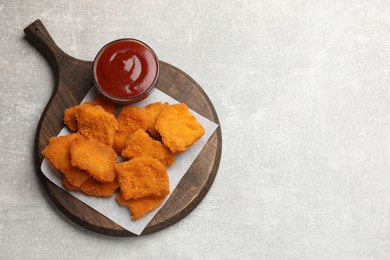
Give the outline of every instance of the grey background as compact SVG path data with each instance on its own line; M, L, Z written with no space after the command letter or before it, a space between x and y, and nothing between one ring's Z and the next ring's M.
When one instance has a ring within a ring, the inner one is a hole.
M0 0L0 152L0 259L51 259L55 258L77 259L223 259L390 259L390 3L389 1L277 1L273 0L221 1L64 1ZM160 59L181 68L200 84L213 102L220 119L223 136L223 152L217 177L210 191L201 204L186 218L165 230L145 237L113 238L88 231L71 222L47 199L37 178L33 158L33 143L38 120L52 92L54 81L51 69L45 59L24 39L23 29L37 18L41 19L56 42L65 52L80 59L91 60L105 43L121 37L134 37L144 41L154 48Z

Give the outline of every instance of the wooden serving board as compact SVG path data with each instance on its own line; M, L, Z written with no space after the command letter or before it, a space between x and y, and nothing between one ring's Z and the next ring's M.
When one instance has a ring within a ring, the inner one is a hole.
M92 77L92 62L76 59L63 52L55 43L40 20L36 20L24 29L27 40L32 44L46 57L52 68L55 75L55 86L53 93L44 110L38 125L35 141L35 161L37 172L43 187L51 200L69 219L90 230L107 235L116 236L133 236L135 235L121 227L49 181L40 170L43 159L41 153L42 149L47 146L49 138L58 134L63 127L63 111L67 108L80 103L87 93L94 85ZM173 192L165 205L155 216L143 231L142 235L153 233L172 225L186 216L200 203L210 188L216 176L220 161L222 145L221 130L219 126ZM180 102L186 103L191 109L219 125L219 120L213 105L204 91L194 80L181 70L165 62L160 61L160 76L156 88L171 96Z

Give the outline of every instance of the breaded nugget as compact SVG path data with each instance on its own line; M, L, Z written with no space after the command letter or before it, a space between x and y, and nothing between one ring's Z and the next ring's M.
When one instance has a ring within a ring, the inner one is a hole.
M78 133L90 139L100 142L109 146L112 146L115 133L118 128L118 125L116 119L113 115L106 112L102 107L98 106L80 106L76 114L76 118L78 126Z
M118 124L114 115L107 112L99 105L93 105L89 103L86 103L69 108L64 111L64 122L68 127L71 131L76 131L82 135L90 139L96 140L110 146L112 146L114 135L118 127Z
M72 184L65 176L63 179L63 185L66 189L71 190L77 191L81 188L79 187L77 187ZM90 176L89 178L91 178Z
M137 220L151 211L156 208L163 202L164 198L158 198L146 197L135 199L125 200L123 197L122 193L118 193L116 197L117 200L120 205L125 206L130 209L131 215L133 220Z
M152 121L150 125L147 129L147 131L150 135L152 137L157 140L161 140L161 137L159 133L155 128L155 124L162 110L168 107L170 105L166 102L162 103L163 102L155 102L145 106L145 109L151 113L151 115Z
M189 111L188 107L184 104L174 104L161 111L156 123L155 127L162 137L162 142L174 153L180 153L186 151L189 146L197 142L198 139L202 137L205 131L201 124L197 121L194 115Z
M75 167L77 167L88 172L92 177L99 181L104 182L111 182L114 180L115 176L114 168L113 167L117 159L117 155L114 150L110 147L94 140L90 140L82 136L78 136L70 145L70 150L71 164Z
M141 128L141 129L145 130L151 125L152 119L149 111L148 111L143 108L132 106L127 106L122 108L119 115L117 120L118 122L118 129L114 137L114 141L113 146L116 151L120 154L126 143L127 139L132 133Z
M115 191L120 187L116 178L111 182L101 182L91 177L84 182L82 184L79 189L82 192L88 195L94 196L107 197L112 196Z
M130 158L146 156L154 158L160 161L163 165L168 166L174 163L174 154L166 147L159 141L155 140L148 135L143 129L139 129L128 137L125 148L122 151L121 155L125 158Z
M74 106L73 106L69 108L65 109L64 114L63 120L66 126L72 131L77 131L78 129L78 125L76 115L78 113L78 109L81 107L86 106L91 106L91 104L86 103L78 105Z
M74 186L79 187L84 181L91 176L85 171L75 167L71 164L70 149L70 145L75 139L79 137L77 133L64 136L52 137L49 140L49 144L42 151L42 153L47 160L57 169L63 173L65 178Z
M120 188L123 193L124 200L135 199L143 197L147 197L162 198L169 194L169 182L166 167L157 160L150 157L137 157L133 159L116 165L115 166L117 173Z
M94 177L90 177L82 183L80 187L75 186L66 178L63 179L63 185L66 189L75 191L79 191L87 195L93 196L106 197L112 196L115 191L120 187L116 178L111 182L100 182L93 178Z
M68 108L64 111L64 116L63 120L65 124L69 129L73 131L77 131L78 129L76 114L78 113L78 109L84 106L100 106L108 113L113 115L115 114L116 104L106 98L102 95L99 95L94 101L88 102Z
M88 104L97 105L101 106L105 111L109 113L114 115L115 113L116 107L115 103L108 99L103 95L98 95L94 101L90 102L88 102Z

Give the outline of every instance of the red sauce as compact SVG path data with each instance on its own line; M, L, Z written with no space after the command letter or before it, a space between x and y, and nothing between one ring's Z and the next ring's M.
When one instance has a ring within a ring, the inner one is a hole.
M93 70L95 82L103 93L110 97L119 101L136 98L150 91L157 80L159 67L158 66L158 60L156 54L146 44L134 39L122 39L107 44L98 54L95 60Z

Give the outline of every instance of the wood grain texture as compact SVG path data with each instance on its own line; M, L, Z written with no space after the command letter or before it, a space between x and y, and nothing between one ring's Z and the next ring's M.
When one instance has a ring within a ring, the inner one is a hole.
M114 236L133 236L134 234L124 229L96 211L47 180L40 169L43 158L41 151L48 143L49 138L58 134L63 126L63 111L68 107L79 104L93 85L92 72L92 62L76 59L63 52L55 43L40 20L37 20L24 29L26 39L34 45L46 58L52 67L55 78L55 84L53 93L44 110L37 128L35 143L35 160L37 172L43 186L48 196L59 209L69 218L83 227L102 234ZM201 201L207 193L211 186L217 173L220 161L222 145L221 129L218 127L170 197L166 204L156 215L144 230L142 235L149 234L163 229L177 222L189 214ZM193 110L219 125L218 117L214 108L206 93L194 80L181 70L165 62L160 61L160 77L155 87L181 102L185 103Z

